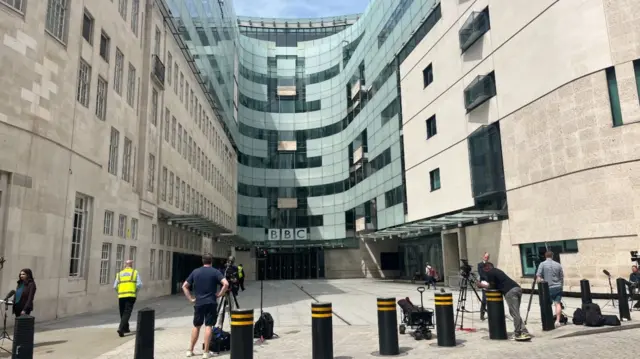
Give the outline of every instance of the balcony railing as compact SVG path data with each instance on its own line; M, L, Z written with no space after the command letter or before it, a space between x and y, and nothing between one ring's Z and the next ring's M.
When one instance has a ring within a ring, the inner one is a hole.
M459 37L460 47L463 54L468 49L481 37L490 30L490 21L488 9L487 7L486 9L480 12L473 12L463 25L459 31Z
M164 89L165 77L165 66L158 56L153 54L152 59L152 77L158 84L160 86Z
M465 108L469 112L496 95L495 77L494 72L492 72L486 75L477 77L465 88L464 93Z

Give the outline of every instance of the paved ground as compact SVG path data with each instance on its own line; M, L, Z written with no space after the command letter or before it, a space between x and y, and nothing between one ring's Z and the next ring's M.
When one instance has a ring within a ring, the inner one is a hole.
M273 358L275 354L290 358L311 358L310 304L315 301L333 302L334 354L336 358L360 358L373 357L378 348L376 300L377 296L401 298L408 296L417 304L421 301L415 285L358 279L352 280L264 282L264 308L273 315L280 338L255 345L255 358ZM458 331L457 338L462 344L455 348L438 348L435 339L428 341L416 341L408 335L400 336L400 345L406 358L437 354L449 358L467 357L480 353L485 357L502 354L512 356L514 351L529 351L527 358L550 357L577 358L585 353L612 356L627 354L626 346L640 334L640 329L562 339L557 338L587 329L571 325L548 332L542 332L539 317L539 308L535 295L527 327L534 336L532 343L518 343L511 341L488 341L487 322L480 321L477 313L464 315L464 328L475 328L475 332ZM36 357L46 359L88 359L133 358L134 336L120 338L115 334L118 313L114 310L108 313L85 315L38 325L36 336ZM156 309L155 358L183 358L187 346L192 316L192 308L181 295L137 304L137 310L146 306ZM259 283L248 283L247 290L238 298L242 307L260 309ZM468 310L479 311L479 304L471 292L466 306ZM569 316L579 304L579 299L568 298L565 302ZM605 301L599 301L604 313L617 314L617 310ZM433 290L425 292L425 306L433 308ZM522 315L526 314L528 296L525 296L521 309ZM640 312L633 312L632 317L640 319ZM508 319L507 326L510 331L513 327ZM132 331L136 327L132 321Z

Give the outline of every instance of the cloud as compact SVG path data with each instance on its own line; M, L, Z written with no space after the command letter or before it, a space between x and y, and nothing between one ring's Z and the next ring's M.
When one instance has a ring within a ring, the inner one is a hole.
M370 0L233 0L236 14L240 16L247 16L271 18L309 18L326 17L360 13L364 11Z

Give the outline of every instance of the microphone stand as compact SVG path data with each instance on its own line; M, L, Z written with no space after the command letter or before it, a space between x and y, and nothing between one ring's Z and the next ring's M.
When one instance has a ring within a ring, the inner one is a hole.
M0 342L3 343L5 339L10 340L8 341L13 341L11 337L7 331L7 320L10 302L9 302L8 298L3 301L5 305L5 309L3 321L3 330L1 334L0 335ZM1 350L9 354L12 354L12 352L2 346L0 346L0 350Z
M613 293L613 288L611 279L611 275L608 271L604 270L603 271L603 272L606 276L607 274L610 289L611 299L611 303L614 308L616 307L615 301ZM608 301L603 308L610 304L608 303Z

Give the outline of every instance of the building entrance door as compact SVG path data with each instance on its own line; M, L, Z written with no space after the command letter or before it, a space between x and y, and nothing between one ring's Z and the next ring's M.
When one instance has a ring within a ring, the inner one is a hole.
M306 248L293 250L288 248L276 251L269 251L265 260L257 260L258 275L258 279L273 280L310 279L323 278L323 273L319 273L324 266L323 257L319 255L323 251L319 248Z

